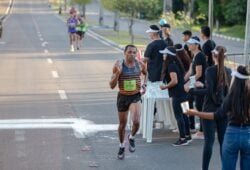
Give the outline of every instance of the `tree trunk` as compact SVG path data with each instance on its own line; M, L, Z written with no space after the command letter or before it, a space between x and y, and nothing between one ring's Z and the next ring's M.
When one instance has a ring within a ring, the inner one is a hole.
M86 5L84 4L82 4L82 15L85 19L86 15Z
M115 12L114 21L114 31L120 32L119 31L119 12L117 11Z
M134 38L133 27L134 21L132 16L130 19L129 30L129 34L131 38L131 44L134 44Z
M67 9L67 0L64 0L64 11L68 10Z
M99 11L99 25L102 26L103 26L104 22L103 24L104 20L103 13L103 8L100 0L99 1L100 6Z
M218 33L220 28L219 19L216 19L216 30Z

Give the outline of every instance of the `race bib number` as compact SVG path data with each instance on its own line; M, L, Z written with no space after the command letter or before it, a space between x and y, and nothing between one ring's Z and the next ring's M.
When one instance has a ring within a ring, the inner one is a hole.
M136 80L124 80L124 90L127 91L135 91L136 89Z

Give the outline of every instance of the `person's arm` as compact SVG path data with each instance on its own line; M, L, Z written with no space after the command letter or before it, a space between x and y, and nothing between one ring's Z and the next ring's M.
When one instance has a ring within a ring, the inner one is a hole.
M173 87L178 84L178 80L176 72L170 72L170 77L171 79L169 83L165 85L161 85L160 87L162 91L163 90Z
M201 82L197 81L194 86L198 88L193 88L189 89L189 87L185 85L185 90L191 94L192 95L211 95L213 92L214 94L213 89L215 82L216 77L213 76L212 74L213 74L211 69L207 69L209 70L206 70L205 77L205 85Z
M195 68L196 72L195 77L197 81L202 75L202 68L203 70L202 65L197 65Z
M189 77L191 76L192 70L192 62L189 67L189 69L187 73L185 74L184 79L185 82L188 81Z
M161 80L164 80L166 74L167 68L166 58L164 55L163 58L162 68L161 75Z
M121 67L119 63L119 61L117 61L114 66L113 69L113 74L109 83L111 89L114 89L116 87L119 77L121 73L122 68Z
M190 109L185 113L183 113L191 116L199 116L199 117L204 119L213 120L214 118L214 113L212 112L200 112L196 110L192 109Z

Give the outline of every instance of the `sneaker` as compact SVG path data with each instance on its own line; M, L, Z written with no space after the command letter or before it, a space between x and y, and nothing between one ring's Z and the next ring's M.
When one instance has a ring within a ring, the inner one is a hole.
M192 135L192 139L202 139L200 140L204 139L204 137L203 132L198 131L197 133L196 131L196 133Z
M129 136L131 135L128 135L129 146L129 150L130 152L134 152L136 150L135 145L135 139L130 139Z
M188 143L192 142L192 138L190 134L189 136L186 136L185 139Z
M175 133L179 133L179 129L177 128L175 129L173 129L172 132Z
M125 148L121 148L120 146L118 153L118 157L117 155L118 159L124 159L125 155Z
M188 145L188 143L186 139L181 140L183 139L178 139L175 143L171 144L174 146L183 146Z

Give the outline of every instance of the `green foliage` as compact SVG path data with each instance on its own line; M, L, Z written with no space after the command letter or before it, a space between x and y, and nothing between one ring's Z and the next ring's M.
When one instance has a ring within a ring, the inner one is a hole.
M172 12L168 13L162 17L162 18L166 19L171 26L174 27L189 28L193 25L194 21L194 19L190 17L183 11L178 11L176 14Z
M246 20L246 14L247 0L233 1L226 0L228 1L225 6L223 11L224 17L225 15L226 23L229 24L244 24Z
M71 0L71 3L74 4L84 5L89 3L93 0Z
M155 18L160 16L162 11L161 0L102 0L102 5L107 9L114 12L117 11L124 13L131 17L137 17L138 15L139 14L144 16L144 18L151 19L155 19Z

